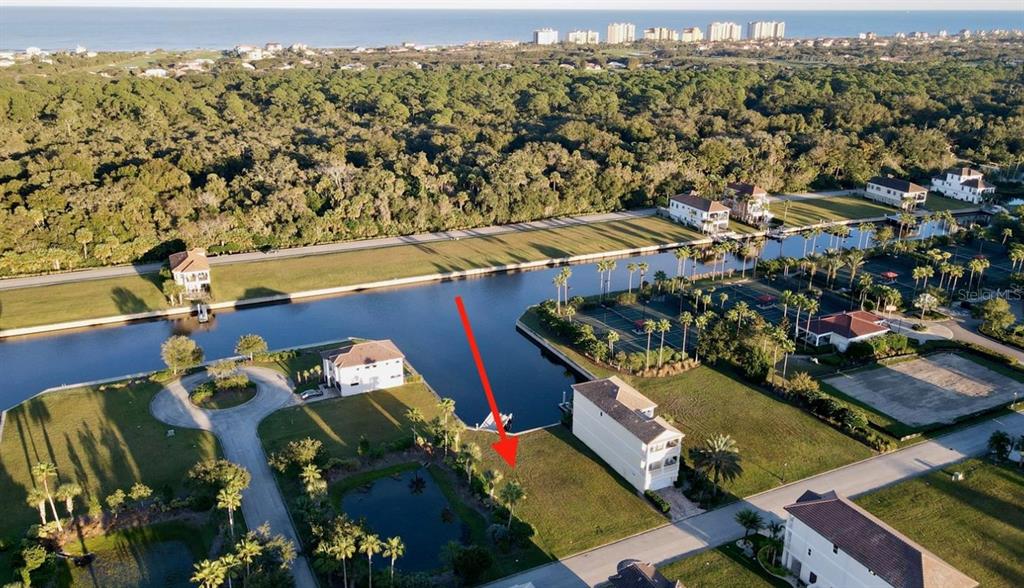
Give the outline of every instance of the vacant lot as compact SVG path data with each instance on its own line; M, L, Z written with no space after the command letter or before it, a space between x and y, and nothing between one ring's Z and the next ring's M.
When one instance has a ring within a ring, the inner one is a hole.
M770 588L775 587L786 588L789 584L770 577L751 560L743 556L742 552L732 544L727 544L714 549L708 550L661 567L660 571L670 580L679 580L688 588Z
M960 417L1010 402L1016 397L1024 398L1024 384L990 369L966 356L950 353L941 353L913 360L861 371L857 371L827 379L826 382L841 392L875 408L907 425L920 426L936 423L950 423Z
M950 210L952 211L973 208L978 206L967 202L934 194L929 194L924 206L927 210L935 212Z
M770 209L777 219L784 220L785 227L797 227L826 222L851 219L861 219L879 217L895 213L897 209L869 201L859 196L831 196L823 197L771 202Z
M978 460L969 461L917 478L909 480L856 499L858 504L976 580L985 588L1004 588L1019 587L1024 576L1024 493L1024 471L1010 467L997 466ZM954 482L948 474L953 471L962 471L967 475L964 481Z

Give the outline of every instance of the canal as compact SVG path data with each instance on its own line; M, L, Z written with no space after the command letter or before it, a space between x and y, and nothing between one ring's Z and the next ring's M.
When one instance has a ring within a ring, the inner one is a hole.
M455 399L458 415L470 426L482 421L488 409L454 303L455 295L463 297L501 411L514 413L511 430L520 431L557 422L559 415L557 405L575 377L516 331L515 321L528 306L555 296L552 281L560 267L532 271L489 275L476 278L370 291L292 303L218 312L210 322L200 326L193 318L140 322L0 341L0 407L9 408L45 388L164 368L159 351L161 343L174 333L192 336L203 349L207 360L233 355L234 344L241 334L256 333L264 337L272 349L352 337L392 339L439 394ZM620 259L613 275L612 290L625 290L628 277L626 264L641 261L649 263L648 280L658 269L674 277L677 263L671 252ZM598 294L600 281L594 263L572 266L569 296ZM812 249L801 236L792 236L781 243L768 241L760 256L764 259L785 255L798 258ZM935 222L918 227L924 237L942 230ZM856 247L861 238L855 228L843 246ZM829 234L817 238L817 252L822 253L829 244ZM730 257L725 267L739 269L741 260ZM698 263L698 273L711 271Z

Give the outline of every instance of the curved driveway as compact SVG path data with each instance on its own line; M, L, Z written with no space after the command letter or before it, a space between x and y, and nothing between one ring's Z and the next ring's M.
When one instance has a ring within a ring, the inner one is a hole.
M298 538L287 511L257 433L257 427L261 420L278 409L301 404L287 378L279 372L265 368L244 367L240 369L257 385L257 396L244 404L228 409L208 410L195 407L188 398L188 390L208 378L205 372L190 375L170 383L154 397L149 409L157 419L172 426L208 430L218 437L225 458L246 468L252 475L250 486L243 492L242 513L250 529L267 522L274 533L283 535L299 546ZM292 571L297 588L315 588L317 584L306 559L300 554L293 564Z

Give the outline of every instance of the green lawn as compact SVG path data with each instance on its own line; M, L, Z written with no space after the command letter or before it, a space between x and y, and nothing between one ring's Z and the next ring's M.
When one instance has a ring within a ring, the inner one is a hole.
M759 568L756 563L744 556L741 551L732 544L728 544L702 552L659 568L662 574L670 580L679 580L688 588L719 588L727 586L731 588L786 588L790 584L770 577Z
M259 434L267 453L279 450L290 441L307 437L320 438L328 455L341 458L356 457L359 439L365 436L373 447L398 440L403 436L411 436L410 424L404 415L409 408L418 407L428 420L438 413L436 396L422 383L411 383L400 387L342 398L324 400L278 411L267 417L259 426Z
M255 397L257 391L254 384L250 384L244 388L219 391L215 392L213 396L205 401L196 405L206 409L223 409L232 408L241 405Z
M667 522L629 485L605 466L603 462L564 427L556 426L521 435L518 449L517 467L512 471L489 446L498 438L492 433L468 432L463 439L475 441L484 450L481 470L496 469L502 472L505 480L516 479L522 484L527 496L516 508L516 516L534 527L536 534L533 539L540 551L553 558L560 558L647 530Z
M324 255L217 266L213 270L214 295L217 300L230 300L421 275L623 249L690 240L701 237L697 232L661 218L641 218L565 228L532 231L419 245L405 245ZM22 289L0 291L0 329L4 329L167 308L157 275L143 275Z
M39 520L37 512L25 505L26 491L34 485L29 468L42 460L56 464L62 482L77 481L86 491L80 505L95 500L100 502L117 488L126 488L137 482L146 483L158 493L179 492L187 470L197 461L218 455L216 439L211 433L177 428L173 437L166 436L169 427L155 420L149 413L149 402L161 387L157 384L148 382L121 388L82 388L50 393L28 400L9 411L0 444L0 499L9 507L0 518L0 537L20 536L28 525Z
M967 202L935 194L929 194L926 200L924 207L928 210L934 212L949 210L953 211L970 208L977 208L977 206Z
M977 460L969 460L922 477L905 481L859 498L855 502L988 588L1020 586L1024 573L1024 500L1024 470L998 466ZM964 471L966 479L955 483L948 474L953 471Z
M789 228L809 225L824 222L851 219L860 219L878 217L896 213L897 209L879 204L858 196L831 196L789 201L788 212L786 201L778 201L771 203L770 211L780 220L785 219L785 226Z

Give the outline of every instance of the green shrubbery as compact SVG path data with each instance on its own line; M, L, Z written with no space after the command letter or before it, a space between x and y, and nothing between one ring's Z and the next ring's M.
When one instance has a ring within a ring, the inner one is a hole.
M855 361L862 361L870 359L877 360L904 355L915 352L909 340L904 334L890 332L880 336L863 341L851 343L846 352L846 358Z
M662 513L667 515L671 510L671 505L662 496L651 490L646 490L643 495Z
M847 433L879 451L887 451L894 448L894 444L888 439L871 430L869 418L860 408L852 407L822 391L818 381L805 372L798 372L787 382L776 389L804 406L814 415L842 429Z

